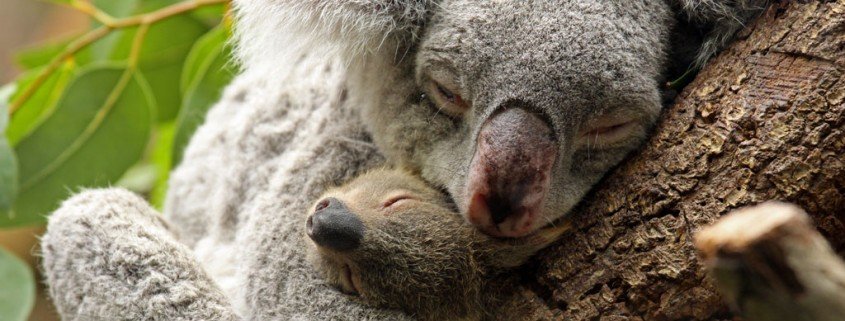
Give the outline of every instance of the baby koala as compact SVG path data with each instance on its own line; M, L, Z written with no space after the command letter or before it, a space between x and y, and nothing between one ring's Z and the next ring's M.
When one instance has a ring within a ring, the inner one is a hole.
M383 169L369 172L338 188L329 191L319 199L307 219L306 233L309 238L309 258L325 276L329 283L339 287L343 292L357 296L366 304L386 308L401 309L423 320L477 320L490 319L492 313L501 316L501 307L513 305L504 303L508 291L499 280L502 273L522 264L537 251L550 244L569 228L568 223L542 229L532 235L519 239L496 239L482 233L462 220L444 194L428 185L419 178L405 171Z

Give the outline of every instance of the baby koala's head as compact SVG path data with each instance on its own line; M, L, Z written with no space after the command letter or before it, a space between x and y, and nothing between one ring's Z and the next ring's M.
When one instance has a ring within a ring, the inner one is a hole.
M533 235L520 239L503 240L491 238L465 223L449 202L444 194L430 187L418 178L402 170L376 170L363 175L344 185L328 192L319 199L308 215L306 231L309 238L309 257L330 283L337 286L346 293L359 296L365 303L382 307L397 308L427 319L448 318L475 318L480 311L479 307L493 294L484 292L487 281L500 272L522 264L538 250L548 245L568 228L564 225L542 229Z

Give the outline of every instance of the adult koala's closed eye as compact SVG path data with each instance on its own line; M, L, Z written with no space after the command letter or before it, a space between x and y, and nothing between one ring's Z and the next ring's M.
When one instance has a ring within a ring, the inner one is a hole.
M670 68L684 68L709 56L766 2L761 0L558 0L536 1L512 0L481 1L461 0L350 0L346 1L238 0L240 56L248 67L295 64L300 54L316 51L345 59L349 65L346 103L359 107L374 141L391 161L419 171L426 180L449 191L466 219L490 235L509 237L522 237L568 212L602 176L642 142L663 106L661 89Z

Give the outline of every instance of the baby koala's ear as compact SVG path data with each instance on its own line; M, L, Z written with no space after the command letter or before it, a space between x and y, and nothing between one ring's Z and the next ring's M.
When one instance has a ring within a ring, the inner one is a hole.
M543 228L533 234L520 239L504 241L498 241L495 243L491 263L493 266L501 268L511 268L519 266L523 264L538 251L550 245L557 240L566 232L571 230L571 222L567 220L563 221L555 225Z
M381 49L396 51L396 46L408 42L416 41L417 33L426 20L428 12L436 0L235 0L237 50L238 56L247 67L280 58L277 54L288 52L288 58L297 59L296 53L317 52L321 55L339 54L348 62L358 56Z

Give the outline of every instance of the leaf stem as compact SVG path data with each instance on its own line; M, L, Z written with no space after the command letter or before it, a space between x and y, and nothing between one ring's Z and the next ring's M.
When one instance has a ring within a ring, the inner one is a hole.
M111 26L113 28L120 28L145 24L150 24L156 22L190 11L206 6L218 4L228 3L230 0L190 0L177 3L152 12L116 20Z
M108 26L112 25L115 19L110 15L102 11L88 1L74 0L69 4L71 8L75 9L87 15L101 23Z
M33 95L53 72L66 60L95 41L100 39L109 33L112 30L104 25L85 34L68 45L64 51L52 59L45 69L41 71L37 77L30 86L23 90L23 92L12 101L9 107L9 114L12 115Z
M139 26L139 30L134 40L132 52L129 58L130 68L134 68L137 64L140 48L147 31L150 25L180 14L206 6L227 3L231 0L186 0L151 12L120 19L116 19L85 1L72 1L70 6L90 16L104 25L88 32L68 45L62 52L52 59L48 65L41 71L31 85L24 89L22 93L11 102L8 113L12 115L27 102L53 72L65 61L83 49L117 29Z
M140 56L140 52L143 46L144 41L147 33L150 27L150 23L146 23L141 25L135 35L130 53L128 57L128 64L129 70L133 70L137 68L138 62Z

